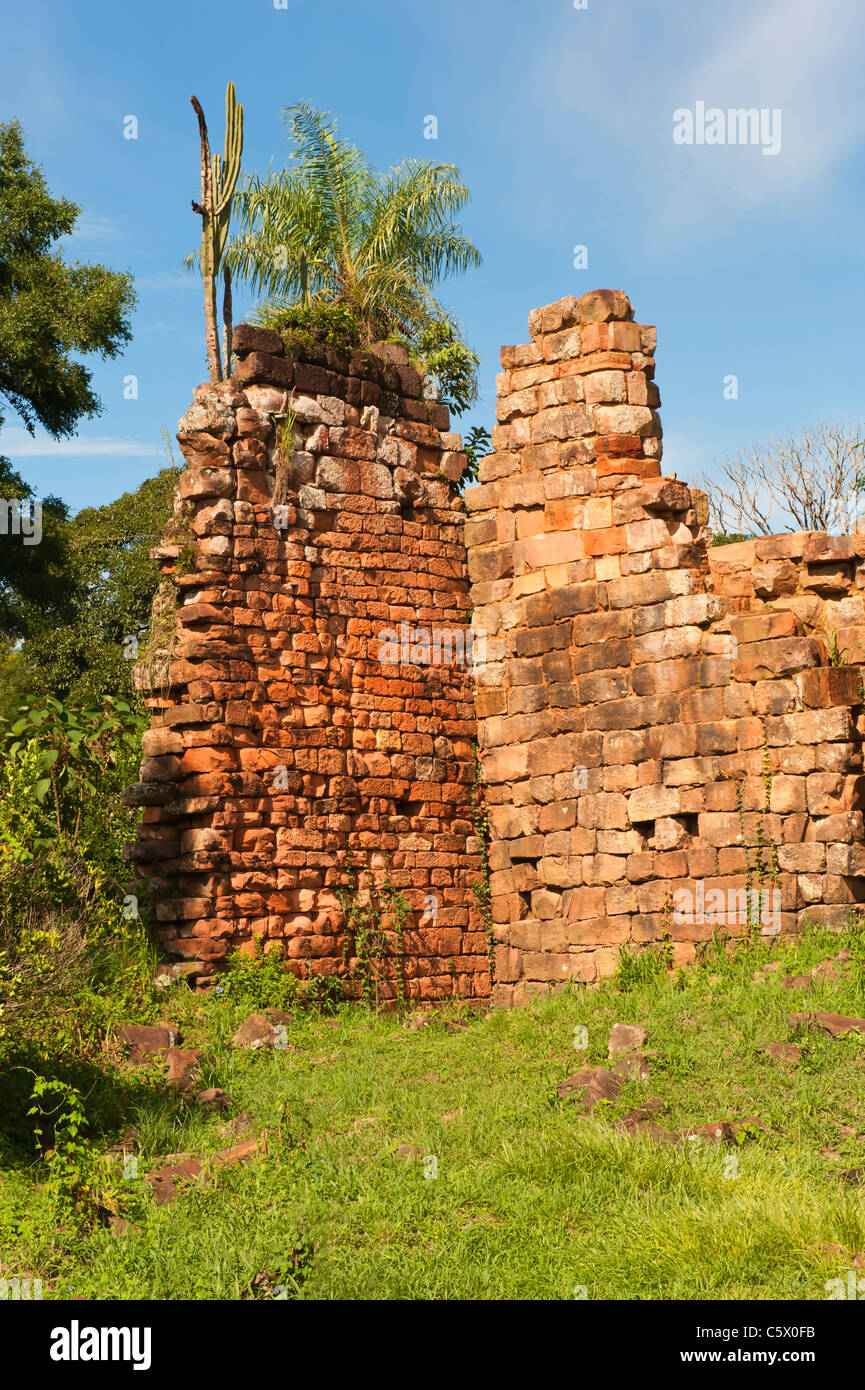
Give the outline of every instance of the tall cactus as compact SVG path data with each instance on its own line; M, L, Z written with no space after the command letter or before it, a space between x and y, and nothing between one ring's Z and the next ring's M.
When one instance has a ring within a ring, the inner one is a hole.
M201 105L196 96L190 98L198 120L201 148L201 203L192 202L192 208L202 219L201 269L204 285L207 354L211 382L224 379L217 327L216 296L216 278L220 270L228 233L233 195L239 174L243 144L243 106L237 104L234 83L228 82L226 90L226 133L223 159L217 154L211 158L207 125ZM230 370L231 339L231 286L228 268L224 267L225 292L223 305L225 366Z

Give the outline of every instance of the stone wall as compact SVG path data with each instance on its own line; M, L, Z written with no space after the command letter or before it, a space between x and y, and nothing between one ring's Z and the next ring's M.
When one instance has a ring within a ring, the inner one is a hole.
M863 617L860 589L862 538L780 537L710 550L704 494L660 473L661 437L654 373L655 329L634 323L630 302L619 292L600 291L538 309L529 317L530 344L503 348L493 455L481 464L480 486L469 491L466 534L476 622L487 631L488 666L479 674L477 709L491 826L492 907L497 939L495 1000L513 1004L568 980L591 981L614 971L620 946L670 941L674 961L686 961L713 932L796 931L806 916L836 923L865 895L861 773Z
M495 1003L512 1004L571 981L593 982L615 970L620 949L668 942L674 962L687 962L712 934L796 932L807 918L838 924L865 898L863 707L865 536L785 535L713 548L704 493L662 473L654 329L637 323L624 293L598 290L532 312L528 344L503 349L492 454L481 463L479 486L457 494L465 459L443 406L423 399L420 378L394 344L347 356L326 349L290 362L277 335L240 326L234 380L199 388L178 435L186 460L173 532L159 551L163 577L155 625L158 640L138 669L153 717L140 784L129 794L146 808L135 856L149 880L168 951L211 967L232 947L261 939L299 971L339 973L357 986L356 947L335 889L364 855L380 889L386 872L409 902L402 966L388 957L382 996L393 998L399 972L409 998L486 996L491 990L487 934L473 904L482 865L472 821L473 739L480 748L489 817ZM473 670L459 652L470 621L478 639Z
M403 349L389 343L365 352L311 351L308 360L288 361L279 335L243 325L235 333L236 371L231 382L200 387L177 435L188 466L181 478L173 525L158 552L162 576L152 648L137 667L152 715L140 783L128 796L146 807L134 857L148 879L168 952L213 963L257 939L285 956L297 972L344 973L356 964L356 940L344 941L344 914L335 893L351 853L358 869L367 861L380 888L385 875L409 902L400 964L396 914L386 912L390 957L380 965L382 999L394 997L398 971L408 998L489 994L489 947L470 889L481 869L471 818L475 725L470 668L457 651L470 622L461 500L455 488L466 462L444 406L422 399L421 381Z

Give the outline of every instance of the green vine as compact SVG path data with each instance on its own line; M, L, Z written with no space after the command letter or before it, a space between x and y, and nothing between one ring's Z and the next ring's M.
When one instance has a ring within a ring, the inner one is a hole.
M780 868L777 845L771 832L765 824L765 819L770 813L773 778L765 717L760 720L763 736L762 745L762 777L764 788L763 807L757 811L755 868L757 872L759 900L762 905L762 895L767 878L775 889L780 889ZM748 926L759 933L760 912L758 907L756 922L751 919L752 907L750 892L747 900Z
M347 968L352 954L355 958L354 975L360 979L362 996L370 1007L379 1007L382 982L388 977L384 960L392 959L397 1007L402 1009L405 999L404 964L405 954L405 932L412 910L408 899L392 882L389 871L392 855L386 855L381 882L377 885L367 854L363 854L360 865L356 864L352 851L348 849L343 867L346 882L334 890L344 913L343 961Z
M746 826L743 799L742 780L729 774L722 774L722 779L733 783L737 815L740 828L740 833L745 860L746 876L746 924L750 931L754 925L751 918L752 908L752 896L754 869L752 864L746 837ZM760 827L758 823L758 845L760 836Z
M163 531L161 540L163 545L179 545L180 551L174 563L174 575L194 572L198 550L198 538L192 527L195 511L194 505L190 499L184 499L167 523Z
M486 935L491 985L494 981L495 955L495 938L492 914L489 857L489 819L484 794L484 780L478 748L474 744L475 772L471 800L471 815L478 844L478 851L481 861L481 874L479 882L472 887Z

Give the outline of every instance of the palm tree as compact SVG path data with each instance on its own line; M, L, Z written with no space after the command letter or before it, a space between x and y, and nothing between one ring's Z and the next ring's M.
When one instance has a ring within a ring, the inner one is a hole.
M336 121L302 102L282 112L294 144L291 166L279 172L248 176L233 203L240 230L227 245L225 259L235 276L246 281L254 293L265 296L256 317L274 326L287 323L299 309L303 317L333 308L348 311L364 344L398 335L417 348L442 349L443 341L468 354L451 318L432 292L436 281L479 265L482 257L454 219L470 198L455 166L411 158L384 175L375 171L361 151L338 136Z

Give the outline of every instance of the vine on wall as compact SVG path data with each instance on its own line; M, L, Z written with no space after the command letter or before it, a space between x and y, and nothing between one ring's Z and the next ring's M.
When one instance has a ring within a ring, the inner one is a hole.
M392 856L386 855L381 881L377 884L366 852L358 865L350 849L342 866L346 882L335 890L344 914L343 960L347 967L353 955L354 964L349 973L360 980L362 996L371 1007L378 1007L381 1001L381 986L391 975L395 983L397 1007L401 1008L405 1001L404 959L405 955L405 931L413 910L405 894L393 884L389 873ZM393 962L390 973L385 961Z
M490 837L488 813L485 800L483 773L478 748L474 744L475 774L472 790L471 813L481 860L481 878L472 888L484 926L489 964L491 986L495 980L494 967L495 936L492 916L489 859L489 843Z

